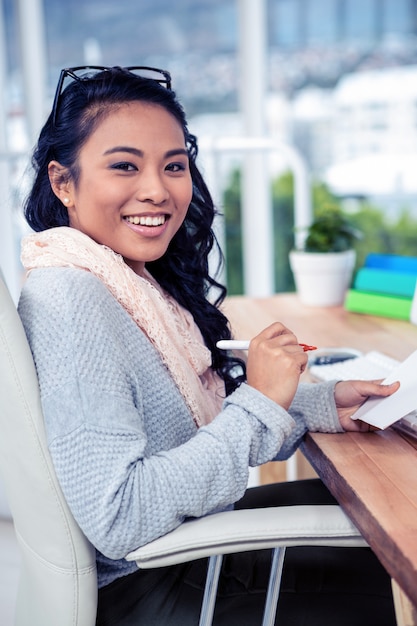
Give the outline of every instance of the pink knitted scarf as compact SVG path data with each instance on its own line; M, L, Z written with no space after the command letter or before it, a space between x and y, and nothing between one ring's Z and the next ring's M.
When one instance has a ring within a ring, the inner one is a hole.
M126 310L156 348L182 395L190 411L197 426L209 423L220 410L224 395L224 383L211 368L211 353L204 344L201 334L191 314L182 307L168 294L163 290L145 269L144 276L139 276L126 264L121 256L108 247L97 243L81 231L68 227L59 227L26 236L22 242L22 263L27 270L49 267L73 267L91 272L103 282L115 298Z

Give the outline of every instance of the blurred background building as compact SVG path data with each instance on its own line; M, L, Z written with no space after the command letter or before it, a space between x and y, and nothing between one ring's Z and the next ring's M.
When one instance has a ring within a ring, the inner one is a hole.
M118 4L107 0L64 0L45 0L39 3L44 23L48 92L51 97L60 68L86 63L97 64L152 64L165 67L173 73L177 90L190 115L210 111L219 112L236 110L238 106L239 70L237 57L239 4L238 0L180 0L174 3L163 0L143 0L139 3ZM279 93L291 98L307 87L334 88L346 74L413 64L417 63L417 0L265 0L267 15L266 33L268 52L268 88L273 93ZM19 15L27 3L16 0L3 0L8 75L9 81L8 105L17 107L22 104L21 95L22 80Z

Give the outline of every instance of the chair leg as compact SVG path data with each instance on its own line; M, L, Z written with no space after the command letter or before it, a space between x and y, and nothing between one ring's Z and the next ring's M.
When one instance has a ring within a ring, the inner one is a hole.
M209 558L208 570L206 580L202 607L200 617L199 626L211 626L214 612L218 583L223 557L222 555L214 555Z
M273 549L271 568L265 604L262 626L274 626L281 581L283 567L285 554L285 547ZM223 557L222 555L215 555L210 557L199 624L199 626L211 626L213 617L216 599L218 583Z
M264 611L262 626L274 626L281 581L283 567L286 547L278 547L273 549L273 554L269 581Z

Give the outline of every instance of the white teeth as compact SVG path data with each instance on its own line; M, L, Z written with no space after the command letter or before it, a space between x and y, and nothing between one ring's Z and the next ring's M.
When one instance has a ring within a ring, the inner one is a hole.
M157 226L161 225L165 223L165 216L157 216L153 217L149 216L141 216L143 217L135 216L125 216L126 221L136 225L151 226Z

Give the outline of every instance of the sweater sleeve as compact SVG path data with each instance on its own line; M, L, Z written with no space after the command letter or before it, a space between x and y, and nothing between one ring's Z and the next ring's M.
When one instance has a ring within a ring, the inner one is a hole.
M84 532L102 553L112 559L122 558L128 552L171 530L190 517L199 517L212 512L225 509L243 496L248 481L248 465L262 463L272 459L293 427L293 419L278 407L271 407L268 400L246 385L239 388L227 402L224 409L211 424L202 428L192 437L181 445L149 455L145 455L147 436L141 429L103 426L91 422L92 405L105 419L118 414L133 415L134 410L128 401L123 402L112 397L79 386L60 389L59 396L49 396L44 405L45 414L49 416L61 413L63 419L71 421L74 416L69 413L68 405L78 414L78 426L51 441L50 448L56 470L68 502ZM90 411L90 419L79 419L85 409ZM76 395L80 401L74 402Z
M286 439L276 456L276 460L286 460L294 453L301 443L303 437L307 431L316 432L327 432L332 433L343 432L338 416L334 399L334 393L335 381L320 383L302 383L300 384L289 411L295 422L295 426L290 435Z

